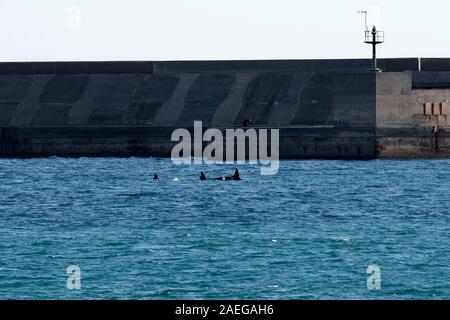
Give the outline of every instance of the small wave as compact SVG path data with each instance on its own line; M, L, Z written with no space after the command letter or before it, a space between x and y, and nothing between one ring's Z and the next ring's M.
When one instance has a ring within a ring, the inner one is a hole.
M155 192L141 192L137 193L126 193L122 195L131 198L136 198L143 197L154 196L158 194Z
M333 238L334 241L349 242L351 241L351 237L347 237L346 236L342 237L337 237Z

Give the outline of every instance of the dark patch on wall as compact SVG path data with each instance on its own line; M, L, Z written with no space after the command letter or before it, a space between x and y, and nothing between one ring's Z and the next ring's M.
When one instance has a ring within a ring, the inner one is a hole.
M230 74L202 74L194 81L189 90L185 99L185 105L177 122L178 125L193 125L193 121L202 121L205 126L210 123L218 107L229 95L235 80L235 76Z
M286 96L292 84L292 74L280 73L264 73L257 76L249 83L243 98L243 105L234 123L241 126L246 119L251 119L252 124L257 125L266 123L270 117L273 107L281 102Z
M334 74L329 76L333 76L333 95L339 96L364 96L373 95L375 88L375 75L370 73L357 73L347 74Z
M40 103L59 103L61 104L68 103L72 104L77 102L81 97L88 84L89 80L89 75L54 75L49 81L41 94L40 99Z
M111 102L107 103L103 102L101 103L97 103L91 114L89 118L88 123L92 125L122 125L124 121L124 116L126 113L128 105L123 103L115 103Z
M31 84L31 77L26 75L0 75L0 101L14 101L18 102L22 100L26 95L29 88Z
M147 125L151 125L155 117L161 108L172 96L179 82L179 77L170 75L153 75L145 78L140 81L134 94L134 101L129 104L124 119L124 124Z
M105 103L106 102L113 102L118 103L122 102L127 103L133 100L134 92L136 88L137 82L137 77L134 75L118 75L109 77L105 84L102 85L98 90L95 98L95 102Z
M129 74L133 73L137 74L142 73L149 74L153 74L153 63L146 61L102 61L92 62L79 61L75 62L6 62L0 63L0 74Z
M450 89L450 72L414 72L412 75L412 89Z
M331 75L323 74L316 74L304 89L300 98L300 102L298 110L291 123L297 125L326 125L333 108L333 95L334 93L333 88L334 80Z
M129 104L133 99L138 81L137 75L116 75L110 77L106 83L99 88L94 99L94 107L89 117L88 124L93 125L122 125L124 121L124 116L127 110Z
M152 75L154 76L149 76L139 83L134 96L134 101L139 102L166 102L172 96L175 89L179 82L179 77L171 75Z
M18 103L16 102L0 102L0 126L8 126L13 113L17 107Z
M367 72L372 65L372 59L321 59L315 60L249 60L209 61L167 61L155 62L155 73L182 73L186 72L191 73L216 72L327 72L331 71L336 72L345 72L349 71L360 72ZM379 59L377 64L385 71L393 71L418 70L418 58L396 58L394 59Z
M128 107L124 120L126 124L130 124L149 125L153 124L153 121L156 115L161 108L164 103L158 102L152 102L148 103L144 102L132 102Z
M38 109L33 118L31 125L34 126L67 126L69 121L68 115L72 106L73 105L67 104L41 104Z
M417 58L394 58L392 59L378 59L378 64L381 69L385 72L393 72L414 71L418 71L419 67L419 59Z
M450 71L450 58L421 58L421 70L424 71Z

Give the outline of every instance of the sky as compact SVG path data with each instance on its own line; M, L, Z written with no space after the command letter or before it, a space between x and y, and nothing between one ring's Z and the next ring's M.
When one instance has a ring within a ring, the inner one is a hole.
M450 29L450 0L419 1L415 0L253 0L0 0L0 61L47 61L190 60L278 59L370 58L371 47L363 43L364 27L364 16L357 11L364 10L369 11L369 25L377 24L378 28L384 30L386 42L379 47L379 57L450 57L449 33Z

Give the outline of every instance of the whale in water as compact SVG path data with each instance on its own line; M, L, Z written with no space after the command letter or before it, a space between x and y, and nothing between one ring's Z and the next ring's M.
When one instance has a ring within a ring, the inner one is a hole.
M241 180L238 169L237 168L232 176L224 176L215 178L212 180L225 181L239 181ZM203 181L207 180L206 176L203 171L200 174L200 180Z
M233 175L231 176L225 176L216 178L213 180L230 181L239 181L241 180L238 169L235 169L235 171Z

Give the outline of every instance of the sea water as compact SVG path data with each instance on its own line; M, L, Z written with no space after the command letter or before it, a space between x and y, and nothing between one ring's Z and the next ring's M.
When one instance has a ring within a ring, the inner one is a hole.
M49 158L45 159L0 159L0 298L5 299L450 299L450 161L281 161L279 173L273 176L261 176L259 166L238 165L242 181L199 181L199 172L204 171L208 177L231 175L236 166L228 165L175 166L169 159L141 158ZM79 290L69 286L71 274L66 272L69 266L79 266ZM371 286L373 265L378 268L377 286ZM153 181L153 173L159 174L160 181Z

